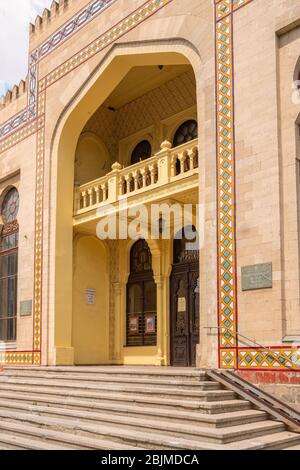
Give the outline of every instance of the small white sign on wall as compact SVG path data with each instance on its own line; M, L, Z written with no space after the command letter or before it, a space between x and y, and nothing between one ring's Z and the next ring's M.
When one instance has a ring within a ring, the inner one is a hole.
M91 288L87 289L86 289L85 293L86 301L86 305L95 305L96 299L96 290Z

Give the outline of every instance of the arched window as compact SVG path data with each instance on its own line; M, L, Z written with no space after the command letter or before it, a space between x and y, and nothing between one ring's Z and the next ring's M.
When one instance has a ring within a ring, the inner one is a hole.
M154 281L152 267L152 256L148 245L145 240L140 240L134 244L131 250L130 259L130 274L127 287L127 346L155 346L157 342L157 298L156 285Z
M189 120L185 122L177 129L173 141L173 147L176 147L193 140L197 138L198 136L198 125L196 120Z
M1 206L1 214L4 225L1 232L0 243L0 340L7 342L16 340L17 306L17 283L18 261L18 241L19 229L17 220L17 216L19 208L19 195L16 188L12 188L6 195Z
M132 165L138 163L147 159L151 157L152 153L152 148L150 143L148 140L144 140L137 144L137 145L134 149L131 156L131 163Z

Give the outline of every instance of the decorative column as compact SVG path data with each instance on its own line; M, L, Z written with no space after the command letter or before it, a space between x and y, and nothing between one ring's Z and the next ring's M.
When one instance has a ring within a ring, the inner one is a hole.
M122 166L117 162L115 162L112 166L112 171L109 176L108 187L108 199L107 199L109 203L113 203L117 201L118 200L119 192L119 173L122 168Z
M164 309L164 276L153 276L157 287L157 351L158 349L157 356L157 365L161 366L166 365L165 350L165 336L164 331L165 333L164 323L165 325L164 316L166 313Z
M122 290L124 286L121 282L117 282L112 285L113 289L114 303L114 308L115 322L114 331L115 335L114 339L114 343L113 362L116 364L122 364L122 353L123 339L122 324L123 326L122 317Z
M170 182L171 170L171 152L172 144L168 141L164 141L161 145L161 151L157 154L158 160L158 183L164 185L162 184L167 184Z

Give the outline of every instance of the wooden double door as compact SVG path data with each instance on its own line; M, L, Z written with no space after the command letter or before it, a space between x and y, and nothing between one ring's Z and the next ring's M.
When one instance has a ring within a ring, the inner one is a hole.
M200 292L199 277L199 260L190 262L186 261L179 263L173 265L170 288L171 300L170 298L171 314L170 322L171 324L171 362L172 366L192 367L196 366L196 349L199 342L199 312L200 308L199 297Z

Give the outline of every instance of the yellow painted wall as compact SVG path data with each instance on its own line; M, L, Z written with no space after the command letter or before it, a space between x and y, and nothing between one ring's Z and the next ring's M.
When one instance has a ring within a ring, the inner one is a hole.
M161 365L157 359L158 347L134 347L130 348L125 346L123 349L123 365Z
M74 350L75 364L99 364L108 363L109 350L108 339L108 293L109 289L107 275L107 267L106 252L101 242L91 237L85 237L75 241L74 252L74 278L73 301L73 324L72 339ZM95 305L87 305L86 300L85 291L90 288L96 289L96 298Z
M90 133L85 133L80 138L77 146L75 160L75 184L81 185L89 182L106 175L111 169L112 162L105 146L97 136Z

